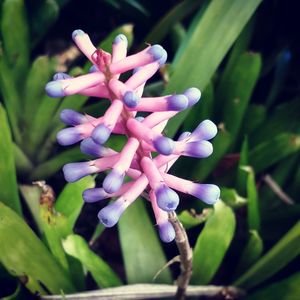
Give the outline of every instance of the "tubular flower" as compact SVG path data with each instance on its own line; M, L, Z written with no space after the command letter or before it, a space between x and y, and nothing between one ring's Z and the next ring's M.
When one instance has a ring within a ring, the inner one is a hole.
M212 154L213 148L209 141L217 134L217 128L214 123L208 120L202 121L193 132L183 132L177 141L167 137L162 133L169 119L181 111L192 106L199 101L201 94L197 88L189 88L181 94L175 94L158 97L143 97L143 91L145 84L167 60L167 52L159 45L149 46L137 54L127 56L127 40L124 34L118 35L115 39L112 46L112 54L95 48L88 35L81 30L75 30L72 35L74 41L78 47L93 64L89 73L75 78L63 73L55 74L52 81L46 85L46 93L51 97L62 97L75 94L79 94L101 98L107 98L110 102L110 106L102 117L96 118L89 115L83 115L67 108L61 112L61 120L67 125L72 126L57 133L57 142L64 146L81 142L80 148L83 153L93 156L94 160L66 164L63 168L65 179L69 182L74 182L85 176L109 170L101 187L85 190L83 194L84 202L94 202L110 198L116 198L116 200L101 210L98 215L101 223L108 227L115 226L124 211L145 191L149 194L149 199L151 203L159 230L159 235L164 242L171 242L175 236L174 229L168 219L168 212L175 210L179 203L179 197L176 191L182 192L193 196L209 204L213 204L219 199L220 191L216 185L196 183L168 174L170 168L180 156L189 156L199 158L205 158ZM112 134L121 134L127 136L127 141L122 151L118 152L104 145ZM132 70L131 76L124 82L119 80L120 74ZM149 112L146 117L137 116L139 112ZM130 177L131 181L124 183L125 176ZM153 151L159 153L156 157L152 158Z

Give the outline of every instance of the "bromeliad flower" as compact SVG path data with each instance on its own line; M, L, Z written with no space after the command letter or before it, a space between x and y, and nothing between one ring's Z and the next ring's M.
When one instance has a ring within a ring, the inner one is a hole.
M85 176L109 170L101 187L85 190L82 198L89 203L111 198L117 199L101 210L98 215L101 223L108 227L115 226L122 214L145 190L148 194L159 230L160 237L165 243L174 240L175 234L172 224L168 221L168 212L176 210L179 203L179 197L176 191L182 192L193 196L209 204L213 204L219 199L220 191L216 185L195 183L167 173L180 156L189 156L199 158L205 158L212 154L213 148L209 141L217 134L217 129L214 123L208 120L203 121L192 133L184 131L176 142L162 133L169 119L175 116L178 112L190 107L199 101L201 94L197 88L189 88L181 94L158 97L143 97L143 91L145 84L167 60L167 52L159 45L149 46L139 53L127 56L127 38L121 34L116 37L112 46L112 54L95 48L88 35L81 30L75 30L72 35L74 41L79 48L93 64L89 73L75 78L63 73L55 74L53 80L46 85L46 93L52 97L62 97L74 94L79 94L101 98L107 98L110 102L110 106L102 117L96 118L68 109L61 111L61 119L65 124L73 126L62 130L57 134L57 142L62 145L71 145L81 141L80 148L83 153L93 156L94 160L66 164L63 169L65 179L69 182L74 182ZM127 141L122 151L118 152L104 145L112 134L121 134L127 136ZM133 70L130 77L124 82L119 79L121 74ZM139 112L149 112L145 118L138 116ZM124 184L125 176L132 179ZM158 152L157 156L153 158L153 152Z

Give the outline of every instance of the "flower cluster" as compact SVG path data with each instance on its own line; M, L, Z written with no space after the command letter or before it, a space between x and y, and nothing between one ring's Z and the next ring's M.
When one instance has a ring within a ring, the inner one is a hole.
M68 163L63 168L65 179L69 182L74 182L87 175L110 170L103 182L102 187L84 190L83 199L90 203L109 198L117 199L99 211L98 217L107 228L115 225L127 207L135 201L144 191L148 193L159 230L160 238L165 242L171 242L175 237L175 232L171 224L168 220L168 212L175 210L179 203L179 197L175 190L194 196L208 204L212 204L219 199L220 191L216 185L196 183L168 174L168 171L181 155L199 158L204 158L210 156L213 150L212 144L208 141L216 135L217 131L215 124L208 120L203 121L193 132L183 132L177 141L163 135L163 131L169 119L175 116L178 112L188 108L197 103L201 95L197 88L189 88L181 94L158 97L142 97L145 84L167 60L167 52L159 45L150 46L136 54L127 56L127 38L121 34L116 37L112 46L112 54L95 48L87 34L81 30L75 30L72 35L74 41L78 47L93 64L88 74L74 78L64 73L55 74L53 80L46 85L46 92L51 97L62 97L74 94L79 94L109 99L110 106L102 117L96 118L89 115L84 115L70 109L66 109L61 112L61 121L72 127L61 130L57 135L58 143L65 146L74 144L81 141L80 148L83 153L93 156L95 159L86 162ZM122 151L118 152L104 145L112 133L126 135L127 141ZM130 77L124 82L119 80L120 74L133 70ZM145 117L138 116L139 112L150 113ZM124 184L124 176L132 179ZM158 154L153 158L153 151Z

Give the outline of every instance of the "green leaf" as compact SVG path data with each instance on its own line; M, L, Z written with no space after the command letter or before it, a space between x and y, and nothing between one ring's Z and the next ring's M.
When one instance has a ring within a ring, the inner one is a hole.
M199 160L199 161L195 163L195 166L192 172L192 179L200 181L203 181L214 169L217 165L218 163L225 154L227 151L231 143L231 136L228 132L223 129L220 129L217 135L212 142L214 150L213 154L208 158L204 160Z
M300 147L300 136L289 133L284 133L274 136L272 132L271 138L268 139L254 147L250 152L249 157L250 164L254 169L256 173L262 172L267 168L271 166L288 156L299 151Z
M101 235L105 229L104 225L101 223L99 223L96 227L94 232L89 242L89 245L93 245L95 242Z
M183 42L185 40L186 34L186 30L184 26L183 26L181 22L177 22L172 28L170 34L172 47L173 51L174 51L178 50L180 46Z
M51 26L57 19L59 15L59 6L55 0L44 0L40 1L34 1L33 6L31 10L33 15L29 18L31 31L32 41L32 46L38 43L41 38L45 35Z
M248 205L247 214L248 226L249 230L255 230L259 232L260 230L260 222L261 224L260 215L259 202L258 195L256 187L255 175L252 168L250 167L244 167L244 171L245 169L248 174L247 183L247 193Z
M13 149L16 166L17 173L22 175L27 174L33 169L33 165L32 163L22 150L22 149L15 144L13 144Z
M144 205L142 199L137 199L125 212L118 223L119 233L127 281L129 284L136 283L144 283L151 282L156 273L162 268L164 267L167 262L157 235L154 231L154 226L150 220ZM158 283L171 283L171 276L168 268L161 273L157 279Z
M266 114L266 109L264 106L255 104L250 104L245 114L242 126L242 129L240 130L241 134L245 135L246 134L248 135L253 133L254 136L260 132L260 130L262 130L265 125L262 125L264 122L266 118L267 112ZM252 134L251 136L251 141L252 139Z
M253 145L261 143L269 139L271 131L273 136L279 135L281 133L287 132L300 133L300 122L299 117L300 103L300 99L297 98L293 100L282 104L272 111L267 120L261 125L259 130L253 132L253 136L251 136L251 140ZM257 117L252 115L251 118Z
M231 0L224 1L212 0L209 4L202 17L201 17L186 43L185 49L178 59L169 83L167 87L166 93L180 92L187 88L194 86L203 90L208 83L215 71L230 48L247 22L253 14L262 0L247 1L246 3L239 0ZM170 136L174 135L190 111L187 110L176 115L168 124L167 129Z
M233 143L236 139L242 122L255 86L261 69L261 57L259 54L249 53L245 53L238 58L229 75L230 76L223 77L219 85L216 99L222 102L222 112L222 116L221 118L225 125L225 127L233 137Z
M2 32L3 44L6 56L8 61L8 65L12 68L14 75L18 84L23 84L23 79L27 71L28 66L29 62L29 35L26 14L25 6L23 0L4 0L2 7L1 30Z
M22 213L18 191L16 172L13 151L13 146L11 134L5 110L4 109L0 103L0 130L1 134L0 145L0 179L1 201L21 215Z
M249 233L249 238L247 243L242 253L238 263L237 268L235 274L240 274L244 272L261 257L263 250L263 241L260 236L258 232L255 230L250 230Z
M207 219L211 216L212 212L212 209L208 208L203 210L201 214L196 214L196 212L192 212L187 210L182 211L178 216L178 218L184 227L187 230L199 225L207 221Z
M8 67L0 50L0 83L2 98L6 108L13 135L16 142L21 142L21 137L19 127L19 121L18 117L20 114L20 100L19 96L13 77L13 75L10 68Z
M278 281L268 286L258 290L252 294L245 298L245 300L255 300L259 299L268 300L298 300L300 291L300 272L297 273L284 279L280 281Z
M83 191L89 188L93 188L95 186L95 182L94 178L90 176L87 176L74 183L67 184L59 196L55 204L55 210L64 215L67 219L67 225L71 228L73 228L78 217L80 213L84 202L83 203L82 195Z
M53 70L53 66L49 60L48 56L38 56L33 63L27 77L25 88L24 107L24 112L23 116L25 121L26 126L31 125L33 117L35 117L41 102L41 99L44 98L45 92L45 86L49 79ZM47 127L47 121L42 125ZM50 102L53 99L48 98Z
M40 187L36 185L19 185L20 191L34 220L41 234L42 230L42 226L40 216L40 202L41 194L42 192Z
M237 172L236 183L236 187L238 191L239 192L243 195L246 195L247 185L247 174L243 167L247 166L249 163L249 149L248 140L247 136L245 136L240 153L240 157Z
M9 272L15 276L26 276L40 282L53 294L58 294L62 290L66 293L75 292L75 288L63 270L58 265L53 257L42 243L24 221L13 211L2 203L0 203L0 240L6 242L0 244L0 260L1 262Z
M153 44L161 42L169 32L172 27L178 22L182 20L191 13L200 5L202 1L196 0L188 0L179 3L175 6L158 22L147 36L143 40L148 43Z
M82 154L77 146L74 148L68 149L47 161L43 163L38 166L37 167L30 176L30 180L46 179L61 169L62 166L67 163L75 161L84 160L86 157L86 155Z
M244 198L239 195L235 189L227 188L223 187L222 189L221 187L221 198L224 203L230 207L234 209L237 208L239 208L246 205L247 203L247 199Z
M122 281L119 278L106 262L105 262L98 256L90 250L86 242L81 236L77 235L69 235L63 242L63 246L66 252L67 253L72 256L79 260L88 271L89 271L99 287L104 288L122 285Z
M300 240L300 222L297 222L284 236L280 241L276 244L259 260L238 279L234 284L234 285L245 288L247 290L252 288L266 280L275 274L289 263L300 254L300 250L299 246Z
M205 285L209 283L213 278L221 264L226 253L230 245L234 235L236 223L234 214L230 208L221 201L218 201L214 206L214 211L210 218L206 222L204 227L198 238L194 249L193 264L193 270L192 283L198 285L202 284Z

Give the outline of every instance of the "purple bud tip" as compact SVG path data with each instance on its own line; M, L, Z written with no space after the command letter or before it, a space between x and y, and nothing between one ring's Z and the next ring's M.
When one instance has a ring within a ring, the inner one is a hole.
M82 195L85 202L90 203L96 202L110 197L110 195L109 194L105 192L103 188L92 188L84 191Z
M194 87L187 89L184 93L184 94L188 99L188 103L189 101L188 105L189 107L197 103L199 100L201 96L201 94L200 90Z
M62 80L71 78L73 77L65 73L60 72L55 74L54 73L53 80Z
M159 234L160 238L163 242L168 243L172 242L175 238L175 232L174 228L170 222L167 221L163 223L158 225L159 227Z
M178 139L178 141L181 141L185 139L191 135L191 132L185 132L181 133L181 134Z
M90 67L89 72L90 73L98 72L99 70L97 66L95 65L94 65Z
M138 71L142 69L142 67L135 67L137 68L133 69L133 74L137 73Z
M127 107L133 108L137 106L140 99L140 97L135 93L131 91L127 91L124 95L123 97L123 101Z
M103 182L103 187L106 192L111 194L119 190L123 182L125 174L124 173L120 173L114 170L112 170L105 178Z
M75 126L81 124L85 123L87 120L87 118L83 115L71 109L65 109L61 111L60 116L60 120L67 125Z
M117 44L121 42L125 42L126 44L126 48L128 44L128 42L127 37L123 34L119 34L119 36L118 34L114 40L113 44Z
M205 158L211 155L213 151L213 147L211 143L207 141L196 141L198 142L194 142L188 143L186 144L186 148L184 152L185 155L194 157L199 158Z
M83 30L79 29L75 30L72 32L72 38L73 40L77 37L75 36L81 36L85 34L85 32Z
M95 142L101 145L102 144L103 144L109 139L111 132L111 130L103 124L99 124L92 132L92 134L91 136L94 141Z
M195 187L191 193L192 195L201 200L207 204L211 205L215 203L219 199L220 195L220 191L219 187L213 184L195 184Z
M215 137L217 133L218 130L217 127L212 121L208 120L205 120L201 122L195 130L194 129L193 135L197 136L201 139L205 140L209 140Z
M54 98L60 97L64 97L65 95L64 89L61 82L59 81L50 81L50 82L46 84L45 90L48 96Z
M87 162L81 162L77 163L71 163L67 164L63 167L63 171L64 175L66 181L70 182L74 182L96 171L96 167L89 165L89 163Z
M107 206L100 210L99 214L98 212L98 217L101 223L106 227L113 227L119 220L121 216L124 211L125 207L121 204L117 201Z
M184 95L173 95L168 98L168 109L172 111L180 111L186 109L188 106L188 98Z
M134 119L140 122L142 122L144 119L144 117L140 116L139 116Z
M165 155L169 155L173 153L175 146L174 141L168 137L160 136L160 137L154 140L153 143L154 146L158 153Z
M177 207L179 203L179 197L177 193L175 191L164 185L163 185L155 191L155 194L157 198L157 204L162 210L167 211L174 211Z
M153 45L148 51L148 53L152 56L154 61L160 60L162 58L166 55L166 51L164 50L162 46L158 45Z
M106 148L99 144L95 143L93 139L89 137L83 140L82 141L80 145L80 149L82 153L96 157L100 157L104 156L104 155L107 150Z
M164 49L164 51L161 57L158 61L160 66L164 65L166 63L168 56L166 51Z
M70 128L62 129L62 130L58 132L56 137L57 141L60 145L65 146L71 145L76 143L82 139L82 135L80 133L77 128L73 127L75 128Z

